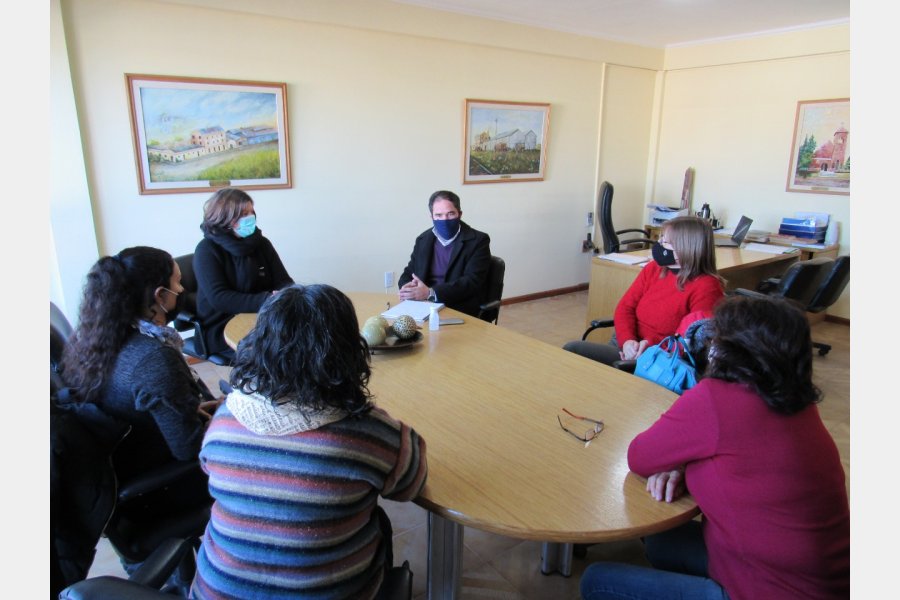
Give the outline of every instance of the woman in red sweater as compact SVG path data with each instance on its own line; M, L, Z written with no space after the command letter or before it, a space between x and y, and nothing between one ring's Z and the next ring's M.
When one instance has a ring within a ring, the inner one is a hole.
M628 452L629 469L647 478L647 490L655 500L671 502L688 488L703 513L702 519L644 539L645 552L652 567L599 562L587 568L580 583L583 600L607 598L652 599L665 597L768 600L849 598L850 591L850 519L845 477L837 448L816 410L822 394L812 382L812 349L809 326L803 312L785 300L736 296L723 301L715 311L709 364L701 381L677 399L667 412L631 442Z
M724 296L723 282L716 272L715 251L712 228L707 221L696 217L678 217L663 224L659 241L652 248L653 261L646 264L618 303L614 315L615 332L608 345L584 341L573 341L566 344L564 349L606 364L611 364L618 360L634 360L649 346L657 344L664 338L677 332L682 333L693 320L710 316L713 308Z

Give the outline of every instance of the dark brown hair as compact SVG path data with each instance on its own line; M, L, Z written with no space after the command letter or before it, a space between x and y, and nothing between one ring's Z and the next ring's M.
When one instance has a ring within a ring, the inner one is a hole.
M787 415L798 413L810 404L821 401L821 392L812 382L812 344L809 325L804 312L783 298L761 297L729 296L715 308L713 320L714 336L711 343L710 360L703 377L747 384L774 410Z
M253 206L253 199L245 192L237 188L224 188L215 192L204 204L204 214L201 228L212 233L224 233L229 231L236 220L240 219L244 210L247 205Z
M149 247L133 247L122 250L119 254L100 258L88 272L79 311L78 323L63 355L63 378L67 386L74 388L84 401L93 401L101 391L121 349L134 330L133 325L155 302L154 295L157 288L169 286L175 264L170 254L160 249Z

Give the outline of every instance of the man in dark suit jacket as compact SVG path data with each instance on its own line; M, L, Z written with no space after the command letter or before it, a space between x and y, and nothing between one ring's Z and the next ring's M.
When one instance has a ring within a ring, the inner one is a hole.
M491 255L489 235L472 228L460 220L462 215L459 197L453 192L441 190L431 195L428 205L434 226L417 237L409 263L398 281L400 299L439 302L451 308L477 317L480 304L484 302Z

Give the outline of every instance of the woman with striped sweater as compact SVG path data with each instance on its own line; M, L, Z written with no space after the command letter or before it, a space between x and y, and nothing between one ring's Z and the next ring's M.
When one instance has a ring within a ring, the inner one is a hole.
M256 326L240 344L230 379L234 390L215 415L206 434L200 456L215 503L198 557L197 573L192 589L192 598L267 598L374 599L392 559L389 521L377 503L378 496L398 501L413 501L423 488L427 473L425 441L415 431L372 404L367 386L370 375L368 346L361 337L354 308L346 295L328 285L290 286L270 298L260 310Z

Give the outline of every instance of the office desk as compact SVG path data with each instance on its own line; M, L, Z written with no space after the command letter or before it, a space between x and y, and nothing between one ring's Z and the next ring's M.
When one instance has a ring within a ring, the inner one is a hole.
M824 257L837 258L840 245L836 243L819 248L814 248L798 247L799 253L799 260L809 260L816 257ZM771 233L769 239L766 243L775 245L795 247L792 243L798 239ZM661 226L648 224L644 226L648 238L655 241L658 240L661 232ZM716 238L731 238L730 234L721 233L717 230L714 234Z
M652 424L677 396L657 385L504 328L445 308L441 316L463 317L465 323L430 331L423 327L423 341L411 347L373 355L370 386L377 404L414 428L426 439L429 473L427 484L417 503L429 511L428 589L430 598L456 598L458 594L464 527L472 527L512 537L545 542L544 553L571 556L571 543L589 543L629 539L670 528L698 515L698 508L689 495L671 504L654 502L645 490L645 481L627 470L626 449L632 438ZM556 418L563 406L576 414L605 421L605 429L587 447L561 429ZM361 322L385 309L386 300L396 301L396 296L376 293L350 293ZM256 315L238 315L225 328L226 339L235 344L252 326Z
M785 254L772 254L732 248L721 248L716 248L716 259L718 272L726 281L726 289L746 288L753 289L766 278L780 276L791 262L798 260L800 252ZM586 328L592 319L605 318L612 318L619 300L640 272L640 266L625 265L602 259L596 256L592 257ZM602 328L594 331L589 340L602 343L608 341L612 334L612 328ZM650 256L650 250L640 250L629 254Z

